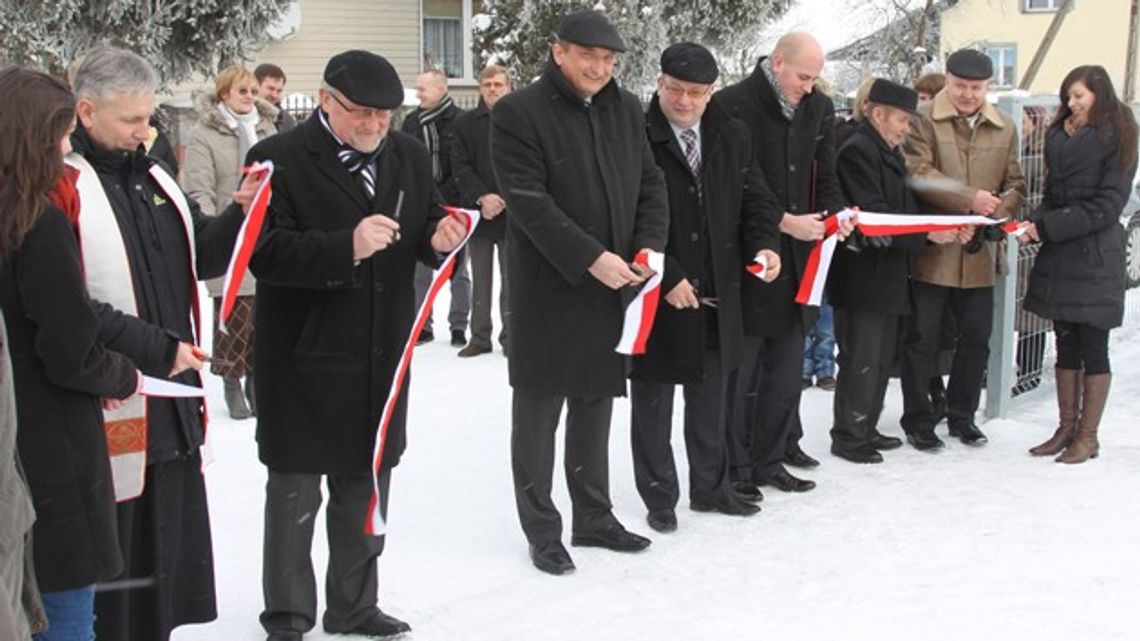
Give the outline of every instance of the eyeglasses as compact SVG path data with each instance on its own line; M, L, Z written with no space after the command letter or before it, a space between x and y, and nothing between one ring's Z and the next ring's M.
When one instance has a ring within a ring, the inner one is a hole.
M389 117L391 113L391 109L380 109L368 107L360 107L352 108L347 105L332 91L328 91L328 93L340 107L352 117L364 120L376 117L379 118L385 118Z
M676 85L665 83L664 88L665 93L671 98L676 99L686 96L694 101L702 98L709 94L712 87L708 86L701 88L696 88L686 89Z

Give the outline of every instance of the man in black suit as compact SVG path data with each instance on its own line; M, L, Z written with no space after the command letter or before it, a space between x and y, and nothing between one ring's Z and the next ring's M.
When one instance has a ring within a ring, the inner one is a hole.
M727 373L738 367L743 335L739 285L746 263L759 256L768 264L765 280L771 282L779 273L777 218L781 211L754 158L746 124L730 117L713 98L713 87L719 72L713 55L695 43L677 43L663 51L658 87L647 112L647 135L668 187L670 220L661 302L645 354L634 358L631 379L631 438L637 488L648 509L647 523L658 532L670 532L678 526L674 509L681 494L670 441L675 385L682 384L685 398L684 427L689 466L690 509L744 516L759 512L760 507L734 493L729 480L724 415Z
M411 136L389 130L391 111L402 103L403 91L395 69L382 57L358 49L333 56L325 68L318 109L294 130L268 138L250 149L249 160L272 160L284 170L273 177L273 193L265 229L250 265L258 280L256 353L259 455L267 470L263 580L266 607L260 618L272 641L297 641L316 624L316 591L310 556L314 517L321 503L321 476L327 476L329 553L323 626L327 632L382 637L406 632L410 626L377 608L377 563L385 538L364 533L373 487L372 454L380 415L414 317L413 273L418 261L433 267L463 240L463 225L440 210L427 150ZM376 473L381 513L385 512L391 470L398 462L405 444L406 384L387 434L383 461Z

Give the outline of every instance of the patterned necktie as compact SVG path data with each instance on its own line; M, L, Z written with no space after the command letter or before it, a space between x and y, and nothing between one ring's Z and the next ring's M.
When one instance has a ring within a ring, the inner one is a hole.
M685 149L685 156L688 163L697 182L698 190L700 189L700 170L701 166L700 151L697 142L697 137L695 133L692 129L685 129L681 131L681 138L684 143Z
M376 159L382 146L374 152L365 154L350 147L344 147L337 151L338 158L344 163L349 172L358 176L369 199L374 198L376 189Z

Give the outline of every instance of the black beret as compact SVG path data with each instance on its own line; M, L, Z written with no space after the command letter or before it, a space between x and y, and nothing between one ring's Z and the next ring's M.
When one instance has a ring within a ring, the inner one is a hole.
M882 78L874 80L867 97L869 102L898 108L913 113L917 111L918 95L916 91L910 88Z
M600 47L621 53L625 51L625 45L622 39L614 27L604 15L594 10L580 10L567 15L560 23L557 33L559 40L587 47Z
M970 80L989 80L993 74L993 66L990 57L983 53L973 49L960 49L949 56L946 63L946 70L957 77Z
M703 84L714 84L719 74L717 63L710 51L701 45L689 42L681 42L670 46L662 53L660 63L662 73L682 81Z
M352 102L362 106L380 109L393 109L401 106L404 101L404 90L399 77L393 66L384 58L371 52L360 50L349 50L336 55L329 60L325 68L323 78L325 83L342 94Z

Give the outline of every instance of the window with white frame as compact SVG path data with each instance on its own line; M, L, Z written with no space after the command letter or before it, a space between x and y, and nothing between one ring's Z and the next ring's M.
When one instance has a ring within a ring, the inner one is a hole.
M1063 0L1022 0L1022 8L1024 12L1055 12L1059 10Z
M422 69L441 69L450 78L463 82L475 83L475 60L472 51L472 16L482 11L482 0L422 0Z
M1011 88L1016 86L1017 60L1017 44L987 44L984 51L990 58L993 64L994 72L991 82L995 88Z

